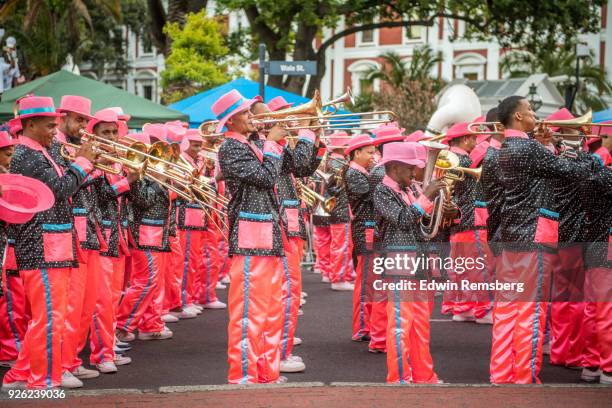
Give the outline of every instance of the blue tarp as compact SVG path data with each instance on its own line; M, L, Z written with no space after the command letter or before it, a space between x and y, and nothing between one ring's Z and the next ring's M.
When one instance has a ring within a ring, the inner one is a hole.
M259 83L243 78L239 78L225 84L192 96L170 105L168 107L189 115L190 127L198 127L203 121L216 119L211 109L212 104L221 96L233 89L237 90L246 98L253 98L259 94ZM287 102L292 102L296 105L307 103L310 99L276 88L269 86L265 86L265 102L281 95ZM340 111L337 113L351 113L347 111Z
M602 122L608 121L612 121L612 109L606 109L608 110L599 111L594 113L593 116L593 122L597 123Z

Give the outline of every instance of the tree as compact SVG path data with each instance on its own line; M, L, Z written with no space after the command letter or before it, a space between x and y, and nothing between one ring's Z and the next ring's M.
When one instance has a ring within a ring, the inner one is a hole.
M310 78L307 95L319 88L321 79L325 73L325 53L335 42L360 31L389 27L432 26L439 17L458 19L466 23L465 38L495 38L504 47L511 45L531 50L566 42L580 33L593 32L598 29L599 21L598 9L606 0L580 0L561 2L554 0L533 1L529 0L498 1L466 0L440 0L434 1L408 0L216 0L219 10L243 10L249 21L252 32L242 40L244 44L250 43L253 58L259 41L266 44L270 59L317 60L318 74ZM290 91L301 93L306 77L291 76L283 83L282 77L270 77L268 81L270 85L283 87ZM326 38L316 47L316 39L321 36L325 29L334 29L333 34ZM343 19L346 27L338 31L338 24Z
M78 57L86 40L95 37L95 25L91 14L96 12L103 16L112 18L116 22L121 21L121 8L119 0L8 0L0 9L0 20L7 26L7 35L13 35L18 39L21 50L25 57L26 67L22 60L21 67L26 69L26 76L30 79L56 71L64 65L68 54Z
M517 52L509 53L501 62L502 71L513 78L520 77L526 77L534 73L545 73L552 77L566 75L568 80L555 84L562 95L567 88L574 86L576 57L575 48L570 48L557 48L550 52L539 51L535 53L523 52ZM589 109L596 111L608 108L605 98L612 98L612 84L607 78L605 70L598 65L594 65L594 53L580 62L580 87L576 96L576 111L585 111Z
M409 62L403 59L400 55L393 51L386 52L380 55L383 61L382 67L373 67L365 72L365 79L371 82L377 79L395 88L400 88L404 83L405 79L412 81L427 79L431 77L432 70L436 64L442 60L442 55L435 55L433 50L428 46L424 46L415 49Z
M168 0L168 13L165 12L162 0L147 0L150 22L151 34L157 49L167 56L170 51L170 42L168 37L164 30L167 23L178 23L181 27L184 25L187 13L191 12L195 13L207 8L207 0Z
M197 13L187 14L185 23L182 28L179 22L167 24L164 31L172 42L172 46L166 61L166 68L161 74L164 93L162 97L167 104L184 98L227 82L226 66L221 60L228 54L228 49L224 46L221 26L214 20L206 17L204 10Z

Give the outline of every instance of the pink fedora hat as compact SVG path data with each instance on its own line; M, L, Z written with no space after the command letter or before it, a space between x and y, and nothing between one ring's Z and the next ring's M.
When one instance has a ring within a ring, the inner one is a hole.
M103 115L112 115L108 112L113 112L117 117L118 120L115 122L117 123L119 136L122 137L128 134L129 130L127 125L127 121L131 116L123 114L122 108L116 107L112 107L103 109L96 113L97 114L104 112Z
M85 97L80 96L76 95L65 95L61 97L60 107L56 110L59 112L73 112L79 115L92 119L91 110L91 100Z
M184 151L188 149L191 141L198 142L196 141L202 142L203 140L201 135L200 134L198 129L187 129L181 143L181 151Z
M546 116L545 121L553 121L566 120L575 119L575 118L568 109L564 108L562 108L554 112L547 117ZM551 126L550 128L553 132L557 132L558 131L560 127L555 127Z
M446 133L444 138L442 139L442 143L447 143L451 140L464 136L473 134L468 128L468 122L461 122L455 124L448 129Z
M151 143L154 141L150 138L155 138L160 141L167 141L167 129L165 125L160 123L146 123L142 129L143 133L151 139Z
M252 99L245 99L238 91L234 89L221 96L211 107L212 110L219 122L215 130L216 133L220 133L228 119L229 119L236 114L249 109L252 104L258 101L261 101L261 97L257 96Z
M19 224L27 222L37 213L44 211L52 207L55 201L54 195L47 185L36 179L15 174L0 174L0 185L2 185L2 195L0 198L0 218L8 223Z
M175 120L173 121L169 121L164 124L169 124L173 125L180 126L187 129L188 127L189 129L189 124L186 122L184 122L179 120Z
M187 131L182 125L178 125L175 123L165 123L163 126L167 129L166 141L170 143L181 143Z
M341 132L336 132L330 135L328 138L327 148L330 150L341 148L345 148L349 141L349 138L347 133L343 131L339 131Z
M360 134L350 139L345 150L344 154L348 156L350 152L363 147L369 146L374 144L374 139L368 134Z
M118 107L113 107L107 108L113 110L117 115L119 119L119 120L127 122L131 119L131 115L125 113L122 108L123 107Z
M149 145L151 144L151 141L149 135L145 133L131 133L126 136L128 137L144 144Z
M293 106L295 104L292 102L287 102L282 96L278 96L268 101L266 105L267 105L270 110L271 111L275 111Z
M26 119L26 118L39 116L56 117L62 116L63 114L56 111L52 97L36 96L28 96L20 99L18 102L18 108L17 112L19 119Z
M417 130L405 137L404 141L407 142L417 142L421 140L427 139L427 135L426 137L425 134L422 130Z
M405 129L397 127L397 124L392 124L390 125L382 125L373 130L372 132L375 136L374 143L376 146L381 144L390 142L403 141L406 136L402 134Z
M13 137L17 137L19 132L22 131L22 123L20 118L13 118L7 122L9 128L9 132Z
M421 168L425 168L425 161L421 159L422 154L419 150L421 145L415 142L393 142L385 146L383 156L377 165L380 165L395 161L404 163L409 165L413 165Z
M119 120L116 112L111 109L104 109L95 113L93 117L88 123L86 129L87 133L92 133L95 126L100 123L116 123L119 129Z
M13 139L8 132L4 131L0 131L0 148L2 148L15 145L18 144L17 139Z

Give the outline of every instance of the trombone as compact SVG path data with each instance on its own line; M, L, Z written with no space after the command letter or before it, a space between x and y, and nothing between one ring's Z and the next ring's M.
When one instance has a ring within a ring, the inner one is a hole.
M332 197L325 199L324 197L308 187L300 180L296 180L296 186L299 191L299 195L302 200L310 207L315 209L314 214L322 216L329 216L335 207L337 203L337 197Z

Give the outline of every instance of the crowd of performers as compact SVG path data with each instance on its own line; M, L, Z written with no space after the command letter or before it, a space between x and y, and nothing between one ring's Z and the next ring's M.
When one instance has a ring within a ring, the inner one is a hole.
M352 341L367 342L371 353L386 353L389 383L439 383L429 348L429 321L436 291L400 289L400 280L450 280L523 282L526 289L518 300L513 293L486 291L484 298L469 290L445 291L441 313L452 314L452 321L492 324L491 383L537 383L546 341L551 363L581 370L584 381L612 382L612 155L612 137L600 131L599 137L584 137L576 127L541 127L526 98L510 96L487 114L486 122L496 122L497 133L474 133L470 123L451 123L441 140L458 159L461 169L482 169L481 177L467 171L455 181L446 202L439 193L449 187L445 178L424 180L432 149L423 143L428 138L421 130L407 135L395 124L384 124L368 133L351 136L341 131L326 136L311 118L296 118L291 132L281 123L261 128L253 118L291 106L283 100L246 99L233 89L211 106L217 120L214 134L207 135L180 122L146 124L140 133L128 133L129 116L117 107L91 113L91 100L78 96L64 95L57 110L50 97L28 96L18 100L17 116L9 122L9 132L0 132L0 161L3 190L20 174L43 183L30 183L34 203L22 206L33 213L26 219L12 206L0 200L4 255L0 309L0 363L10 368L3 377L3 388L77 388L87 379L114 372L132 360L127 355L133 340L165 340L174 335L166 324L197 317L203 310L228 308L228 383L241 384L286 382L281 373L302 372L307 365L292 350L301 340L294 335L305 296L301 286L301 263L310 232L316 260L314 270L337 291L353 291ZM142 168L109 158L110 152L100 150L100 142L174 146L186 167L197 170L207 185L198 201L184 193L175 173L164 167L142 174ZM437 270L426 267L408 273L400 268L387 268L381 276L374 272L375 258L392 258L398 255L459 258L482 257L487 267ZM304 206L304 190L311 189L335 203L324 211ZM451 221L429 238L422 226L439 216ZM548 120L573 119L569 111L561 109ZM225 289L229 283L227 305L217 299L216 289ZM373 280L383 276L387 290L373 290ZM79 359L89 340L89 364Z

